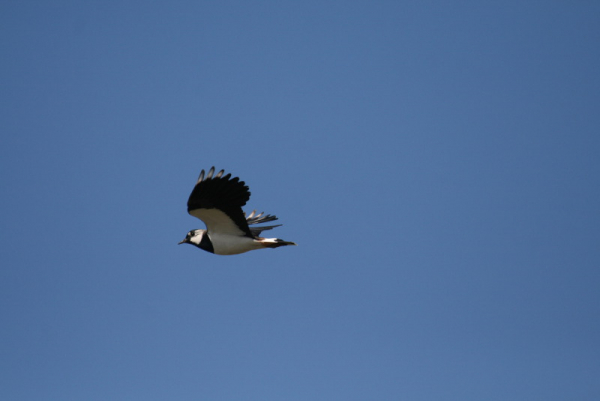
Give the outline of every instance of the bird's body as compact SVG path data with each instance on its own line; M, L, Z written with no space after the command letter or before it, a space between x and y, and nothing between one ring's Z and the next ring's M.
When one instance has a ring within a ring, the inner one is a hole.
M214 175L215 168L211 167L207 175L203 169L188 201L188 214L198 218L206 224L207 230L198 229L189 231L182 243L189 243L211 253L222 255L232 255L263 248L274 248L289 245L297 245L294 243L275 238L264 238L259 236L262 231L269 230L280 225L254 227L250 229L251 225L277 220L276 216L259 214L255 216L255 210L248 216L241 210L250 197L249 188L238 178L231 178L231 173L223 176L224 170Z

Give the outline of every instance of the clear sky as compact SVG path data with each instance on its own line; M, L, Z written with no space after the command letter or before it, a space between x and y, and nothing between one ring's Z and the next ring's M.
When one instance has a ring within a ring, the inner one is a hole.
M599 400L600 391L600 3L591 1L307 1L61 1L3 2L0 8L0 176L2 213L0 217L0 400ZM253 193L247 208L276 214L284 225L268 233L300 245L227 257L213 255L179 242L189 229L205 227L186 212L186 201L200 171L214 165L244 179Z

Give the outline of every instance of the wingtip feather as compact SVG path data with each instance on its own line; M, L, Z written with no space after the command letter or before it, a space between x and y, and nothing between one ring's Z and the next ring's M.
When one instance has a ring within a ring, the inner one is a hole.
M205 170L203 169L200 174L197 180L197 183L201 182L204 178L205 172Z

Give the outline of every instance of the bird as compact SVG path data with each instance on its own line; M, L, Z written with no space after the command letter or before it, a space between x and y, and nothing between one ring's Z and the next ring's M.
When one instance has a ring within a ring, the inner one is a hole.
M179 244L190 244L208 252L219 255L234 255L265 248L274 248L292 245L296 247L296 243L276 238L266 238L260 237L261 232L281 226L281 224L268 226L250 227L252 225L270 222L277 220L276 216L262 213L256 214L256 209L247 216L242 209L249 199L251 194L247 185L237 177L232 178L230 173L223 175L225 170L220 170L216 175L214 166L206 173L202 170L190 195L187 204L188 213L192 216L197 217L205 223L207 229L195 229L188 232L186 236Z

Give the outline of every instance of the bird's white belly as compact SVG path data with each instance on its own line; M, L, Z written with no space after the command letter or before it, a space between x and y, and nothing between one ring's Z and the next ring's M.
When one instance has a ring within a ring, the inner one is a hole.
M239 236L223 234L213 234L209 233L208 235L212 243L215 254L224 255L231 255L243 253L252 250L258 249L263 247L259 242L251 238L244 236Z

